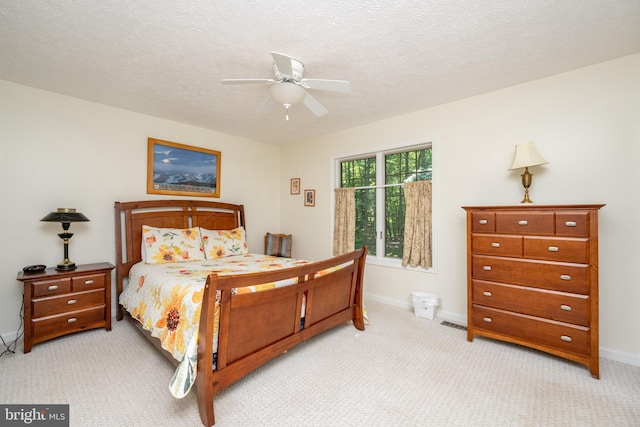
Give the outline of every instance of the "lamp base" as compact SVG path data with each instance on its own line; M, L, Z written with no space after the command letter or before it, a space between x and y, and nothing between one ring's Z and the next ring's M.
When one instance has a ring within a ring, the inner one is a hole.
M57 265L56 268L57 271L68 271L73 270L77 268L76 264L67 260L66 260L62 263Z

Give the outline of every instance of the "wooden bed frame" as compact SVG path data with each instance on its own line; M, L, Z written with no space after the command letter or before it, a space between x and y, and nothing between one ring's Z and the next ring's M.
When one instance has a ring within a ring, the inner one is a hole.
M196 382L197 398L201 420L206 427L214 424L214 395L240 378L280 354L303 341L350 320L358 330L365 330L362 308L362 288L367 247L356 251L337 257L297 267L267 272L220 276L213 274L208 276L204 291L198 335L198 357ZM245 226L243 205L195 200L154 200L122 203L115 201L116 275L118 298L123 290L123 283L133 265L141 261L142 225L166 228L185 228L199 226L212 230L229 229ZM293 278L298 278L297 284L259 292L232 295L232 289ZM214 353L213 342L216 295L217 291L221 292L216 370L212 370ZM155 338L127 313L127 317L160 349L159 340ZM304 293L306 297L304 328L301 328L300 319ZM343 268L319 276L315 273L338 266ZM117 319L122 320L125 312L118 303ZM175 366L178 362L167 351L161 350Z

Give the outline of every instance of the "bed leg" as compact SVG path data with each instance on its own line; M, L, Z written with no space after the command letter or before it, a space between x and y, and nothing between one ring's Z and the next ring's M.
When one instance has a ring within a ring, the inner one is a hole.
M214 411L213 398L213 394L211 391L211 387L202 387L206 390L202 390L199 388L197 388L197 397L200 416L202 422L204 426L211 427L215 424Z
M362 331L365 330L364 318L363 313L362 306L361 305L355 307L355 315L353 321L354 325L357 329Z

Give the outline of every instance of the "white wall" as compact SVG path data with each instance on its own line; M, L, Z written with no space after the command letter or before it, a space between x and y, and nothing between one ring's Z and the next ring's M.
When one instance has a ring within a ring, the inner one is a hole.
M3 242L0 248L0 334L6 338L18 329L22 289L14 276L26 264L40 263L54 266L63 258L58 225L39 222L43 216L59 207L75 207L88 216L92 222L72 224L71 259L78 263L114 261L113 202L169 197L146 194L146 143L148 136L222 151L221 201L246 204L249 246L262 248L262 236L266 230L294 233L294 257L320 259L331 255L332 158L348 154L431 140L436 142L438 238L437 273L433 274L367 265L365 291L369 297L405 306L411 290L437 293L442 299L441 313L454 320L466 320L465 223L463 205L509 204L521 201L522 189L518 172L508 172L515 144L532 140L550 164L532 169L535 175L530 197L537 203L607 203L600 213L600 338L604 356L640 365L640 342L632 333L640 328L640 288L634 264L639 260L640 229L635 221L640 216L634 168L640 161L640 54L628 57L314 139L282 148L0 81L0 195L3 203L0 212ZM316 189L316 207L303 207L302 195L289 196L289 178L301 177L301 189ZM281 172L272 166L281 164Z
M221 151L221 194L220 201L245 204L249 247L263 251L263 235L268 230L279 231L280 213L278 205L280 176L278 171L280 147L239 138L27 87L0 80L0 179L2 243L0 247L0 333L6 339L18 330L22 288L15 275L23 266L38 263L54 266L63 259L63 244L56 234L62 231L60 224L39 222L42 217L59 207L75 207L92 221L72 224L70 230L74 235L70 242L70 259L76 263L115 262L113 201L175 198L171 196L146 195L147 138L151 137Z
M640 340L631 332L640 329L640 289L636 265L640 259L638 244L640 237L638 190L634 185L640 182L634 169L640 162L640 55L628 57L470 98L284 147L282 154L282 189L294 177L301 177L301 188L316 189L316 208L303 207L302 197L281 193L282 224L286 231L295 234L294 253L296 257L322 258L331 254L332 159L347 154L432 140L436 142L436 175L438 195L435 201L438 217L438 273L432 274L371 265L367 265L365 291L369 297L405 306L412 290L434 293L442 298L441 313L451 319L466 321L466 266L465 205L516 204L522 199L523 191L518 171L509 171L515 144L532 140L549 164L531 169L535 176L529 193L536 204L607 203L600 213L600 344L606 357L640 364Z

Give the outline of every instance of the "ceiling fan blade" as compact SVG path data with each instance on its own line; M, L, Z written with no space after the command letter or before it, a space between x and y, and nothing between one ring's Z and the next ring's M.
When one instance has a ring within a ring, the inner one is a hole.
M277 67L280 73L289 77L293 77L292 58L284 54L279 53L275 52L271 52L272 56Z
M340 80L316 79L302 79L300 82L303 87L310 89L329 91L337 92L342 93L350 93L351 89L350 83L348 81Z
M317 117L323 116L328 113L328 110L314 98L307 92L302 101L306 107L313 112Z
M268 96L258 108L257 111L260 114L265 114L269 112L273 109L276 104L276 103L271 96Z
M275 80L271 79L222 79L221 83L224 85L231 85L252 84L272 84L276 82Z

